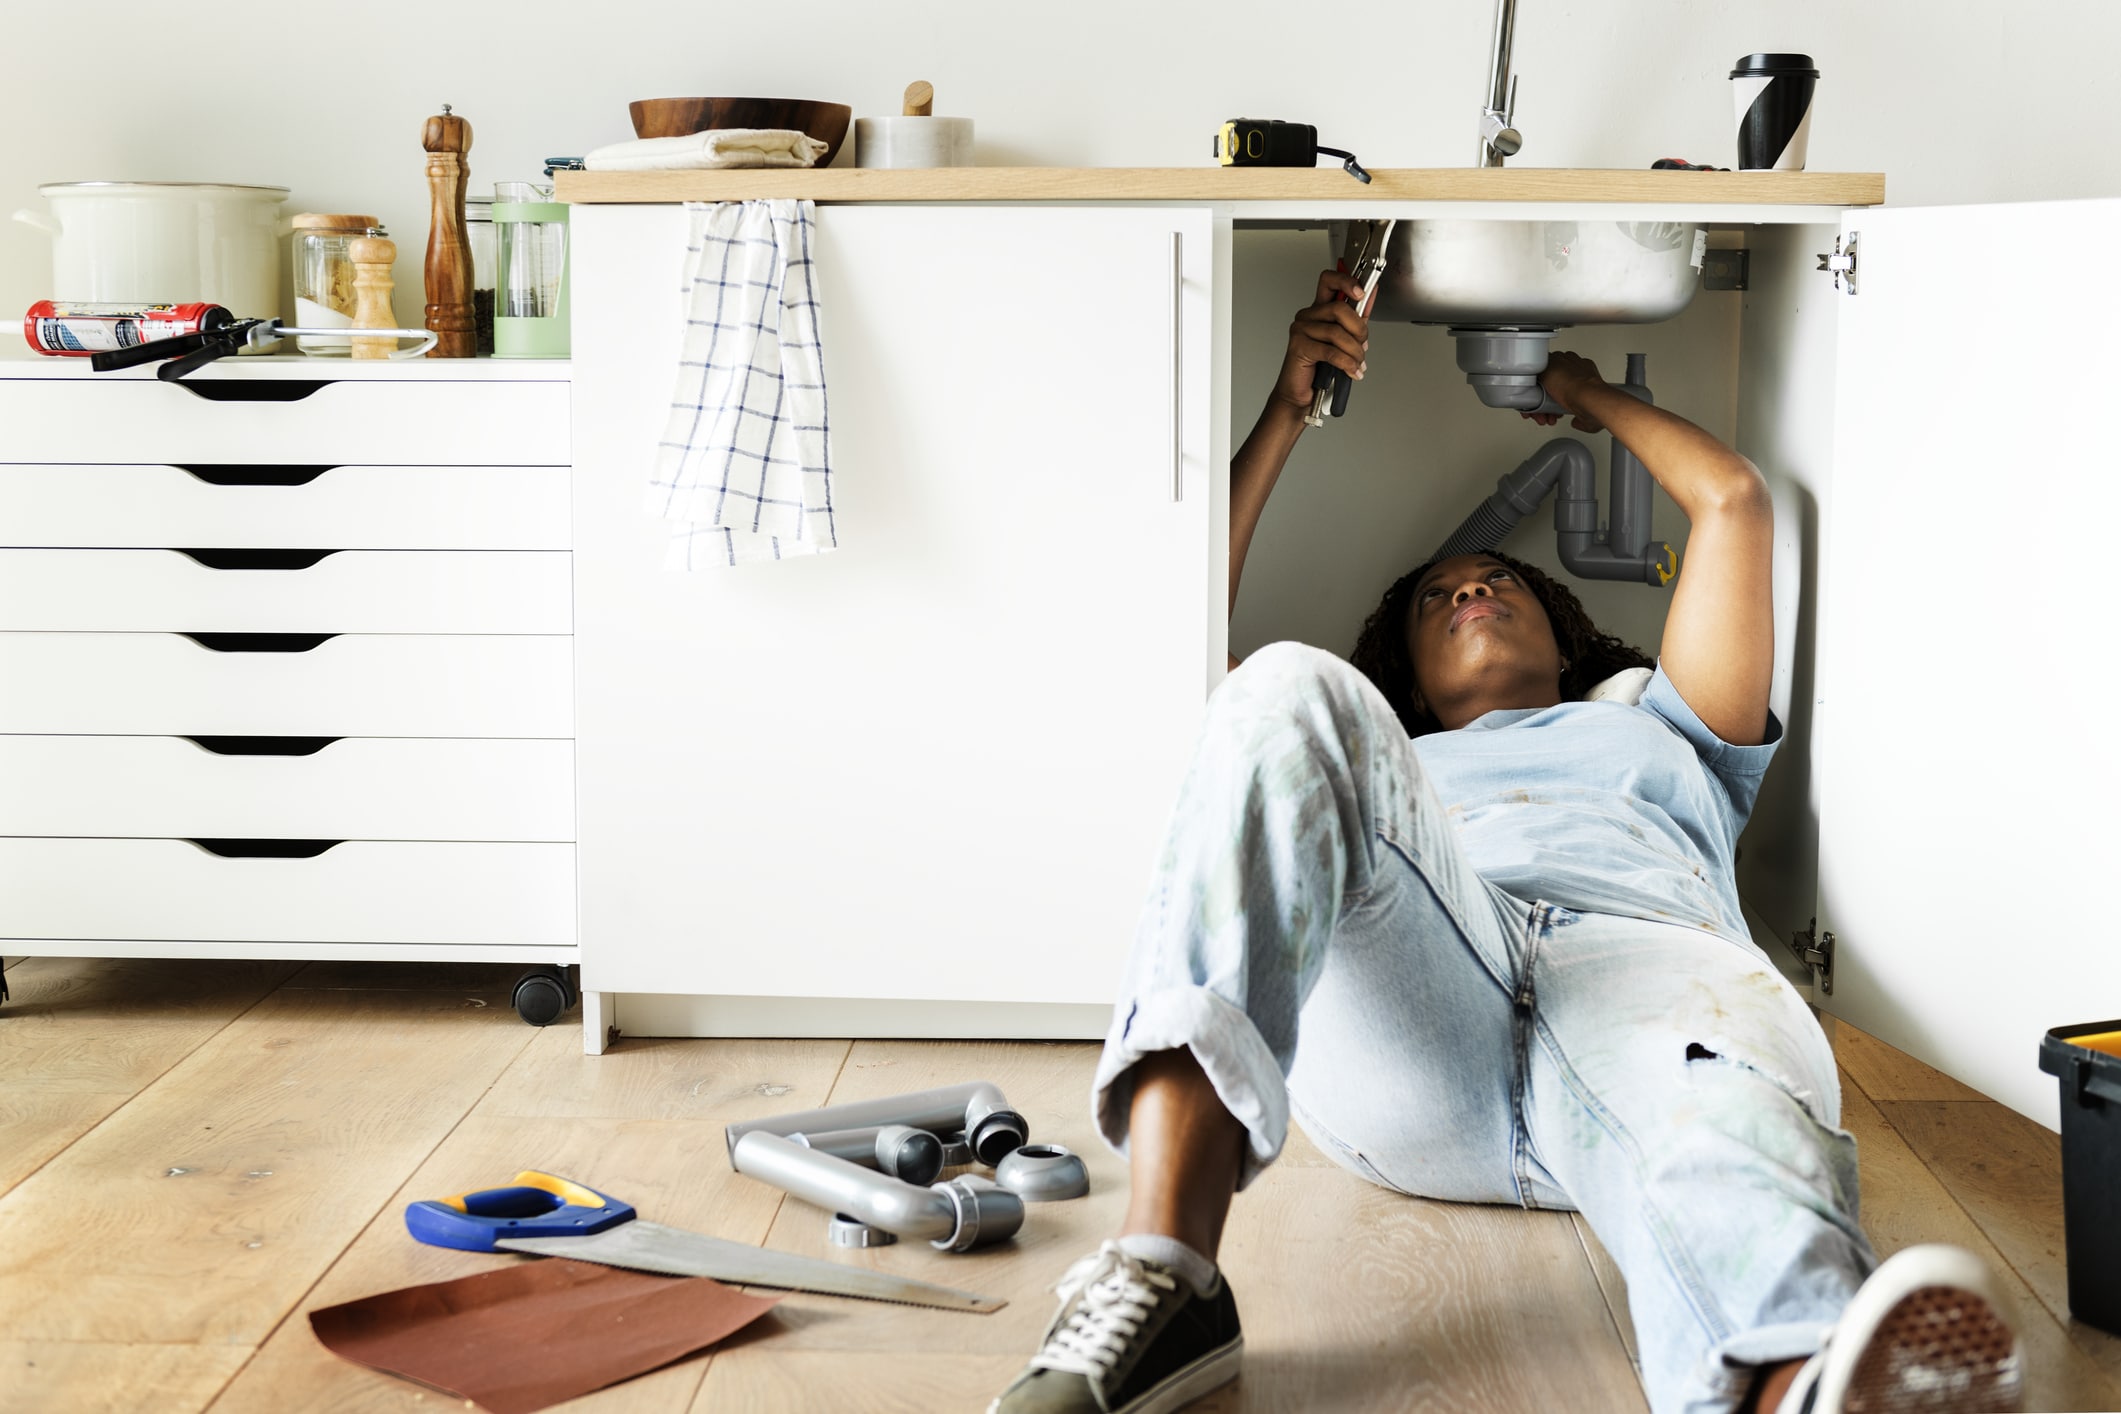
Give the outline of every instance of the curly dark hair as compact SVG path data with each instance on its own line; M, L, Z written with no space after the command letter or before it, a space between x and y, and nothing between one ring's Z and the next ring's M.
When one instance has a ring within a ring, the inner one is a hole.
M1563 700L1579 700L1587 690L1614 674L1630 667L1655 667L1654 659L1616 637L1598 630L1572 591L1536 567L1499 553L1482 552L1509 568L1540 601L1555 634L1562 658L1568 665L1560 681ZM1442 730L1440 721L1416 706L1414 669L1406 640L1406 621L1419 579L1445 557L1434 557L1395 581L1364 624L1349 661L1385 694L1411 737Z

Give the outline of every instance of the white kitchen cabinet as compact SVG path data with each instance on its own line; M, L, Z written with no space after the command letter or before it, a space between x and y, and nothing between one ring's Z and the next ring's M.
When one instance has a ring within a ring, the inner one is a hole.
M691 576L660 574L660 533L639 506L675 353L676 207L579 206L580 280L599 311L578 334L577 531L585 967L592 985L627 993L628 1030L858 1032L881 1023L857 998L900 999L900 1029L982 1034L977 1002L1107 1000L1199 698L1220 658L1231 229L1355 216L1698 220L1736 232L1752 253L1734 395L1738 445L1766 471L1778 503L1776 709L1790 731L1745 842L1740 888L1763 944L1834 935L1832 978L1817 970L1815 1003L2052 1125L2056 1095L2033 1058L2046 1027L2114 1014L2121 983L2115 951L2073 919L2071 885L2102 879L2116 764L2098 718L2107 682L2097 546L2116 494L2090 418L2116 362L2094 332L2111 302L2066 266L2011 257L2028 231L2081 250L2118 215L2115 202L1921 211L1423 202L1286 203L1175 208L821 207L827 343L848 548L828 558ZM1119 466L1151 457L1161 295L1128 242L1129 221L1187 232L1184 428L1190 487L1207 482L1209 523L1182 531L1191 586L1138 564L1154 539L1118 540ZM1967 544L2010 486L2028 492L2024 530L1999 547ZM1858 234L1858 295L1841 292L1816 257ZM1131 314L1101 348L1096 321L1117 308ZM1109 617L1114 576L1145 576ZM1210 623L1162 638L1163 614Z
M1212 215L1198 209L821 207L816 241L840 549L821 556L683 573L662 568L668 529L644 510L645 484L666 419L680 341L678 294L687 218L674 206L578 206L574 213L575 572L582 934L585 990L624 993L625 1030L955 1030L958 1035L1100 1030L1201 708L1223 652L1210 322L1216 273ZM785 998L839 999L823 1007L780 1005ZM854 1018L855 998L883 1006Z
M290 357L221 363L174 387L145 369L101 376L74 360L0 360L0 954L575 961L567 386L564 365L346 365Z
M1823 535L1810 777L1817 799L1817 930L1834 934L1832 986L1816 1004L2047 1124L2057 1125L2059 1086L2035 1062L2048 1028L2121 1016L2121 953L2105 929L2101 899L2120 837L2121 754L2108 721L2117 682L2110 545L2121 514L2121 469L2101 418L2121 381L2121 354L2107 333L2121 300L2080 262L2025 253L2095 250L2121 217L2121 200L1849 212L1836 233L1857 246L1857 294L1835 294L1811 273L1805 300L1833 319L1832 419L1811 433L1830 438L1831 485L1817 516ZM1817 379L1820 370L1790 364L1778 376ZM1824 346L1823 325L1801 342Z

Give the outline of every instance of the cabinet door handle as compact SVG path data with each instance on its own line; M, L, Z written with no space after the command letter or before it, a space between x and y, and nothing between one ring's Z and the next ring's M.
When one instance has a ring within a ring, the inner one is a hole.
M1171 339L1172 369L1171 420L1172 426L1172 499L1175 504L1183 500L1183 361L1182 338L1184 272L1182 233L1173 231L1171 241L1172 264L1171 273L1172 303Z
M324 839L232 838L192 838L186 842L223 858L290 858L303 859L317 857L343 841Z
M335 467L330 466L264 464L256 465L228 464L180 465L180 469L200 480L219 486L259 485L272 486L304 486Z
M310 756L340 739L336 737L203 735L188 735L183 738L209 752L222 755Z
M298 401L307 398L329 384L330 380L264 379L195 380L174 379L175 385L204 400L241 403Z
M338 634L258 633L209 632L180 634L200 646L218 652L244 652L297 653L310 651Z
M221 570L307 570L338 550L332 549L226 549L173 547L175 551L210 569Z

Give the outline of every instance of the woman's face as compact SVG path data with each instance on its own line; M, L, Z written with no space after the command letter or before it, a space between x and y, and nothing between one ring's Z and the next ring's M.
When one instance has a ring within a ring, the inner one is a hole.
M1545 609L1536 595L1506 564L1490 555L1464 555L1438 562L1417 583L1406 623L1407 644L1415 676L1416 703L1448 729L1461 726L1486 712L1500 708L1553 706L1560 701L1561 653Z

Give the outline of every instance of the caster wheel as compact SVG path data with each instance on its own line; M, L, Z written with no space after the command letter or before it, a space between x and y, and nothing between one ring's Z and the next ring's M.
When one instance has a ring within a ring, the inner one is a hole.
M567 971L556 967L537 967L519 977L513 990L513 1005L524 1022L536 1026L547 1026L558 1020L578 1002L578 993Z

